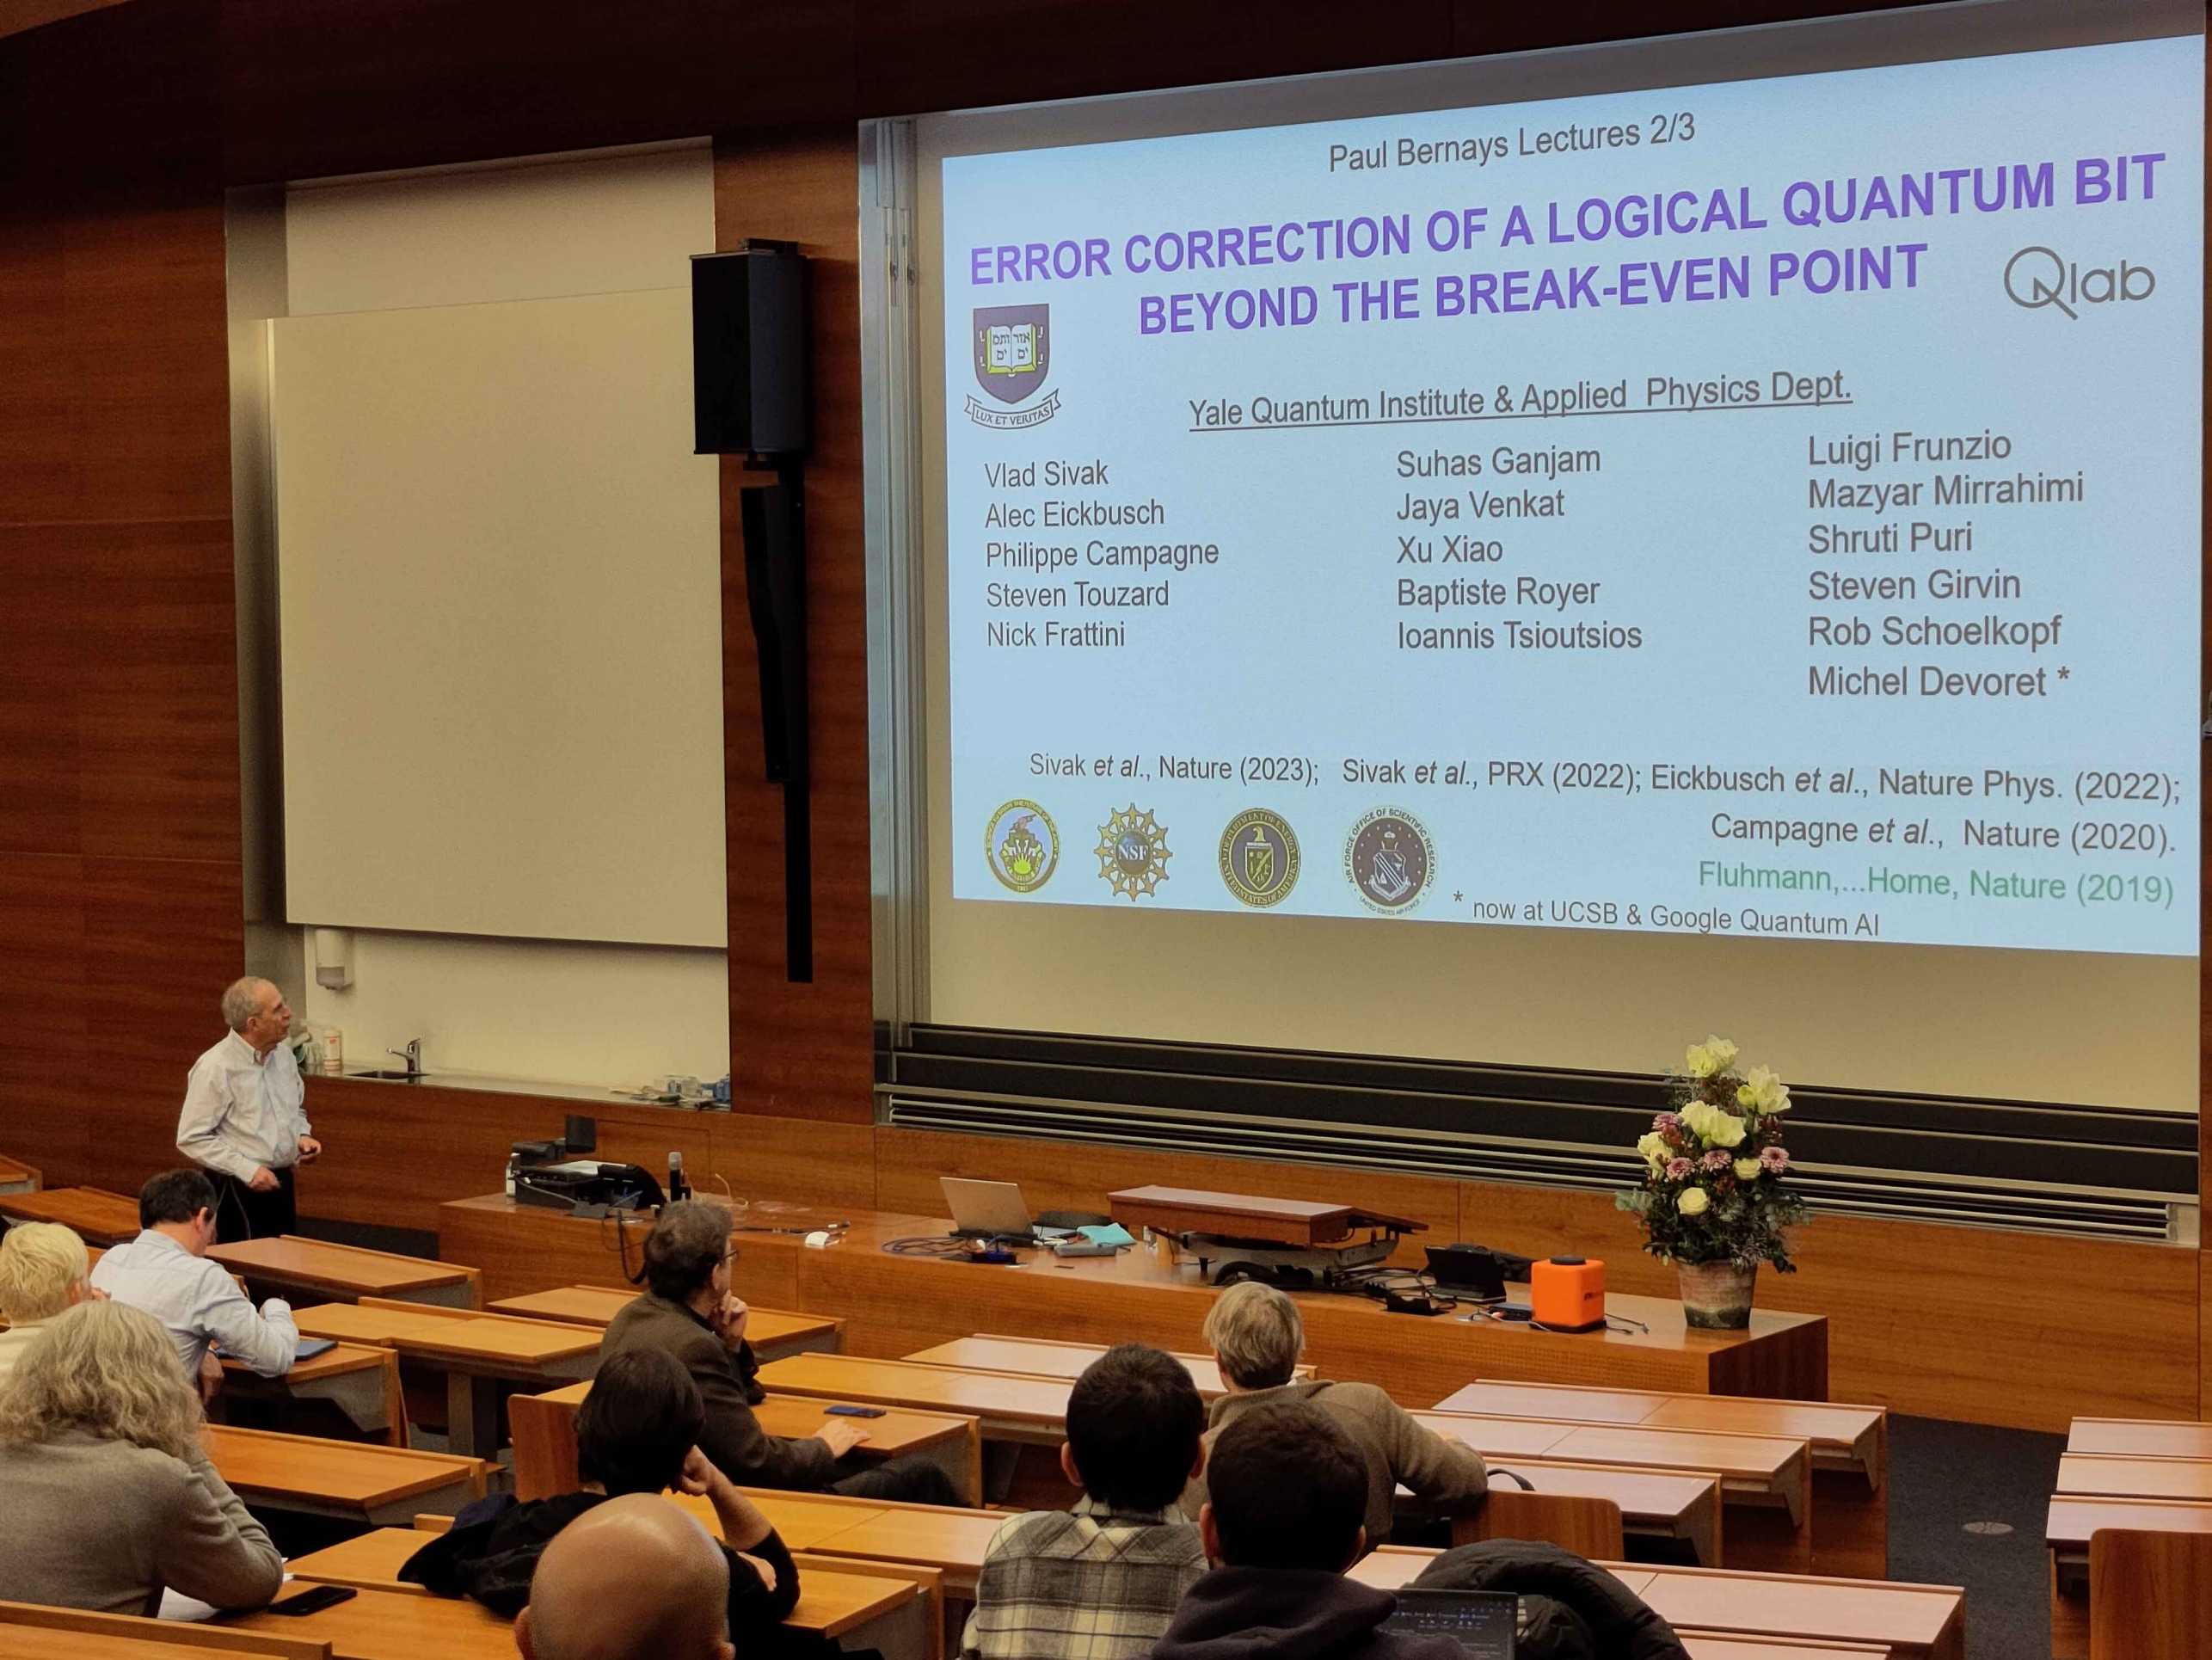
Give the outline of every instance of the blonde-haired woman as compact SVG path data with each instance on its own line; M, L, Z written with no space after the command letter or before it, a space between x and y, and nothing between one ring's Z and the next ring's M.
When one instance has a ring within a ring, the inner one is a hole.
M267 1604L282 1583L282 1560L264 1531L210 1464L201 1444L200 1406L166 1331L152 1316L114 1302L89 1300L55 1318L26 1346L0 1393L0 1598L132 1615L154 1613L166 1588L229 1610Z
M0 1331L0 1380L11 1371L19 1356L46 1323L76 1304L101 1295L89 1287L89 1255L83 1240L71 1229L54 1223L24 1223L14 1227L0 1242L0 1318L9 1322L6 1331Z

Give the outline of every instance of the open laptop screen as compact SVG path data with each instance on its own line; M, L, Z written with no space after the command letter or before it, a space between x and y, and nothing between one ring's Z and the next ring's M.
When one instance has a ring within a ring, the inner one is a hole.
M1398 1608L1385 1623L1385 1629L1416 1635L1448 1636L1459 1643L1472 1660L1515 1660L1519 1597L1511 1593L1409 1589L1398 1591Z

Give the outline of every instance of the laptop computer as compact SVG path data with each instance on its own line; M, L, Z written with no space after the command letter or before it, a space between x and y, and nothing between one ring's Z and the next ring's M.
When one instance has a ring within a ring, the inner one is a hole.
M941 1177L941 1186L950 1210L955 1235L968 1237L1004 1237L1026 1239L1034 1237L1034 1224L1018 1184L1013 1183Z
M1404 1588L1397 1592L1397 1608L1384 1622L1385 1630L1425 1636L1447 1636L1457 1641L1470 1660L1515 1660L1518 1637L1519 1597L1514 1593Z

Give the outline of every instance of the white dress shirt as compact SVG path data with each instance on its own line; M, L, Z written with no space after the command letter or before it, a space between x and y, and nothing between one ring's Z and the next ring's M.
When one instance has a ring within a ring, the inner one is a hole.
M212 1343L261 1376L275 1378L291 1369L300 1338L288 1304L281 1299L268 1299L258 1313L226 1270L212 1260L194 1256L172 1237L148 1228L127 1244L108 1250L93 1269L90 1283L118 1302L151 1314L169 1330L188 1376L196 1381L203 1357Z
M187 1158L208 1169L249 1182L258 1166L278 1170L292 1167L298 1161L298 1139L312 1134L304 1110L304 1083L290 1046L280 1042L264 1058L238 1033L231 1032L198 1058L191 1071L177 1134L177 1147Z

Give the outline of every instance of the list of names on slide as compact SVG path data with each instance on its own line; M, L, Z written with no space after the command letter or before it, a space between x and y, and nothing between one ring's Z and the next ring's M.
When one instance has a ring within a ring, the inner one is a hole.
M956 896L975 899L2172 954L2197 950L2203 43L2191 38L1480 109L948 158L943 165L946 583Z

